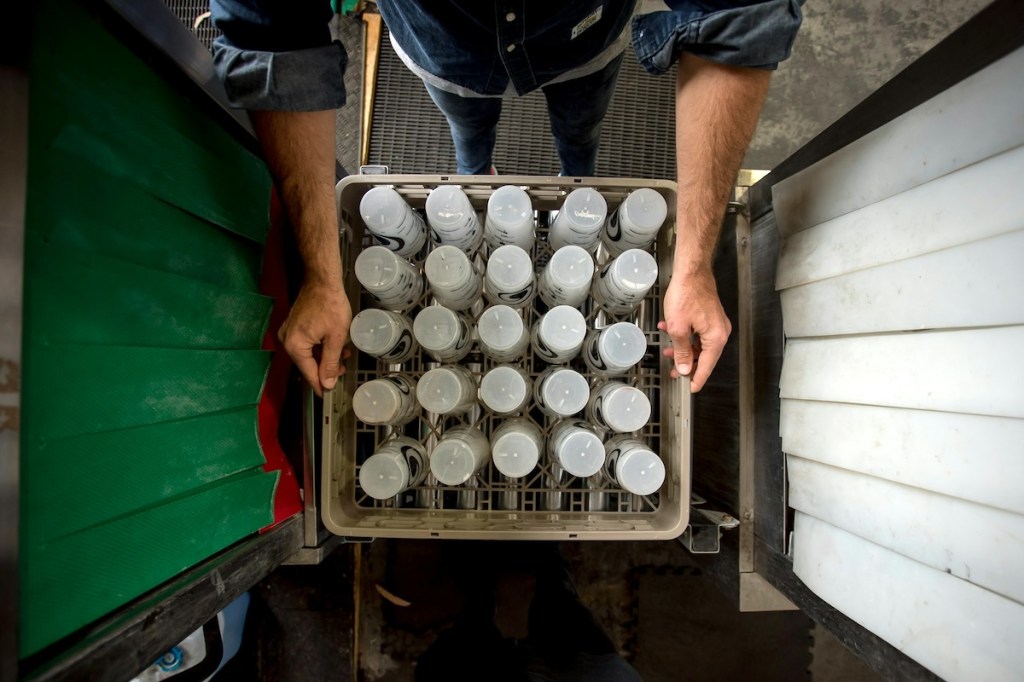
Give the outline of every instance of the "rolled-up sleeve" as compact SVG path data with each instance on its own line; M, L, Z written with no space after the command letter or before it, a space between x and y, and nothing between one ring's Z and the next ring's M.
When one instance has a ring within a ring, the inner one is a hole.
M213 22L223 33L213 43L214 68L224 84L232 106L257 110L313 111L337 108L345 103L344 73L347 62L346 52L340 43L331 40L329 24L332 15L329 0L213 0L210 5Z
M659 74L667 72L682 52L687 52L717 63L763 69L774 69L789 56L802 20L801 0L770 0L751 2L721 0L700 2L669 0L656 3L661 10L649 3L633 20L633 45L639 62L648 73Z

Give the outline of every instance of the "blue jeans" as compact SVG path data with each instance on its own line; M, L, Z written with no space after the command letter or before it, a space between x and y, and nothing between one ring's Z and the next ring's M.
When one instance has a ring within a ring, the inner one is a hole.
M594 175L602 122L610 103L623 59L621 55L614 59L602 70L580 78L543 87L553 136L563 176L585 177ZM500 97L467 98L441 90L424 82L429 95L447 119L455 147L458 174L465 175L489 174L492 163L492 157L496 136L496 127L500 117L502 102Z

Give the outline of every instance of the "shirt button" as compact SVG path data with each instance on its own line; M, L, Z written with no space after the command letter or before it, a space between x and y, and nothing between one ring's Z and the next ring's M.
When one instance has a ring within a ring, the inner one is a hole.
M510 53L514 51L516 49L516 45L514 44L510 44L506 47L506 51Z
M516 17L515 13L511 12L510 12L505 15L506 22L512 22L514 21Z

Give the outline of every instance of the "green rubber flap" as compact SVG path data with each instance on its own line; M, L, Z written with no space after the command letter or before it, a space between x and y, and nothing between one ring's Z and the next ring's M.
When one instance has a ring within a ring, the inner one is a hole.
M191 495L49 542L23 547L23 572L21 576L22 614L20 638L22 652L31 652L88 623L174 576L272 520L272 511L268 503L279 474L254 471L244 473ZM64 511L71 516L76 510L68 506Z
M32 322L35 342L45 344L69 343L204 349L259 348L266 330L273 299L256 294L223 289L205 282L157 271L92 254L51 247L38 250L34 259L28 265L28 277L34 278L29 305L34 310L61 310L61 314L35 317Z
M269 223L270 178L262 162L143 59L108 32L109 7L64 0L34 3L29 113L29 165L26 217L20 488L20 654L30 656L273 521L273 497L278 474L262 472L264 458L257 435L258 407L271 355L261 349L272 301L257 292L262 250Z
M262 351L222 351L100 346L54 345L46 348L31 348L27 374L31 382L26 391L29 404L41 408L30 416L31 433L42 441L176 420L257 403L270 359L269 353Z
M32 59L33 82L38 72L46 77L46 88L33 88L30 113L33 140L101 166L120 179L193 214L262 243L269 225L269 175L262 161L240 145L221 126L186 103L181 96L146 63L106 32L80 4L67 1L41 2L36 20L43 34L35 37Z
M30 230L26 237L41 248L45 244L90 252L237 290L256 291L262 253L258 243L243 239L123 181L95 164L49 149L46 154L31 157L33 183L29 187Z
M23 526L31 538L48 541L172 499L248 469L260 467L264 461L255 426L257 408L253 406L189 419L36 443L30 455L32 459L31 476L40 479L40 485L29 486L22 507L26 513Z

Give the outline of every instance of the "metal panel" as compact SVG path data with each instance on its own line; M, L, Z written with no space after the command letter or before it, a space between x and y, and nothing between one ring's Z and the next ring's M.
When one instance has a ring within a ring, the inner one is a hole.
M730 513L738 519L741 513L740 484L741 471L740 454L740 327L739 311L741 298L738 280L738 224L747 225L737 205L732 205L726 215L713 262L713 269L722 305L734 328L715 369L702 391L693 397L693 474L696 485L693 491L707 499L709 508Z
M782 364L784 339L779 295L774 286L778 259L779 239L773 212L754 220L751 229L751 310L753 349L754 440L755 462L754 474L755 514L754 518L755 534L774 550L784 553L788 527L785 494L785 462L778 428L780 408L779 386Z

